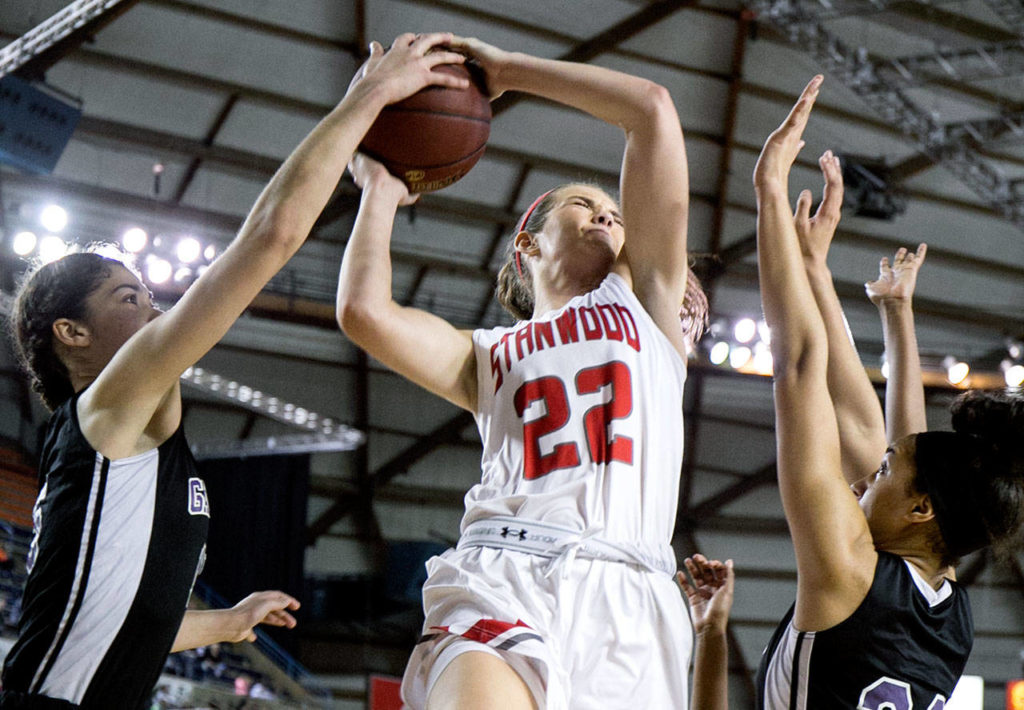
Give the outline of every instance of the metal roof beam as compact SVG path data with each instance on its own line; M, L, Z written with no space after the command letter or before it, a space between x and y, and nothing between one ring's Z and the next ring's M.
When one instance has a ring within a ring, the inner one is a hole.
M811 54L822 63L824 69L832 73L895 127L914 140L920 149L932 156L1015 226L1024 230L1024 200L1019 199L1004 176L971 150L964 140L948 135L932 114L921 109L895 85L885 78L863 48L848 46L824 27L816 14L788 0L759 0L755 6L764 20L784 32L790 41Z
M48 69L69 53L135 5L139 0L76 0L0 50L0 77L15 73L29 80L41 80Z

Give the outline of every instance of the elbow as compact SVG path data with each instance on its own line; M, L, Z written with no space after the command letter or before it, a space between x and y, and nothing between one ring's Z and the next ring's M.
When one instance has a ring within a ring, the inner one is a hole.
M773 338L771 347L773 359L773 377L777 383L789 381L800 382L805 380L809 377L819 376L824 379L827 374L827 348L821 346L820 342L809 338L795 338L784 341Z
M649 126L656 125L670 125L677 129L680 124L677 112L671 95L667 88L652 81L639 79L634 93L633 112L629 125L624 126L627 132Z
M372 308L364 301L339 292L336 308L336 320L341 330L349 339L358 344L373 327L374 320Z

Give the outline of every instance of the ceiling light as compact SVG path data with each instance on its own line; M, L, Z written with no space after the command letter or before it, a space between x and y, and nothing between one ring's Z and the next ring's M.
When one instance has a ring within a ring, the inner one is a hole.
M717 342L710 348L709 359L712 364L719 365L723 364L729 358L730 348L728 342L722 341Z
M67 245L63 239L54 235L46 235L39 242L38 254L40 259L43 263L49 263L61 258L67 253Z
M731 367L735 369L739 369L748 363L752 354L750 348L744 346L740 346L732 349L729 355L729 362Z
M39 219L41 224L47 231L54 232L59 232L63 230L67 224L68 220L67 212L61 207L55 204L51 204L46 206L41 210Z
M127 252L138 253L145 247L148 240L148 235L146 231L138 227L133 227L126 230L122 236L122 244Z
M737 341L741 343L748 343L754 338L757 332L757 325L753 319L747 318L743 318L736 323L734 327L734 335Z
M172 277L172 266L168 261L158 258L154 258L148 262L146 274L149 281L154 284L162 284Z
M202 251L202 246L198 240L193 237L184 237L177 243L176 252L179 260L185 263L191 263L198 259Z
M22 231L15 234L12 239L12 248L15 254L24 257L32 253L36 246L37 238L33 232L29 231Z

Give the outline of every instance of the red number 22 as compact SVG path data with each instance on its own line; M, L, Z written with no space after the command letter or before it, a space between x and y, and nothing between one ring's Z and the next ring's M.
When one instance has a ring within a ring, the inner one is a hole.
M549 454L542 454L539 441L541 437L559 430L569 422L570 408L565 385L560 377L548 376L524 382L514 394L514 407L521 418L528 407L539 399L544 401L546 412L542 417L524 423L524 479L529 480L541 477L555 470L574 467L580 464L579 448L576 442L563 442L555 444ZM609 401L591 407L582 415L591 461L601 464L616 461L633 464L633 440L623 435L608 438L608 426L611 421L627 417L632 411L631 377L628 366L619 360L578 371L575 380L576 392L581 395L597 393L606 385L611 389Z

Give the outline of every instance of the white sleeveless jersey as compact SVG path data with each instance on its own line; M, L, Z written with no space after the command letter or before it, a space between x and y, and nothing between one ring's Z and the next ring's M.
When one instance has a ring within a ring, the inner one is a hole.
M482 480L465 495L466 511L461 527L492 516L511 516L563 526L610 541L662 545L669 543L674 527L683 449L682 395L687 365L621 277L611 273L595 291L574 298L560 309L512 326L473 331L478 381L478 410L475 414L483 443Z

